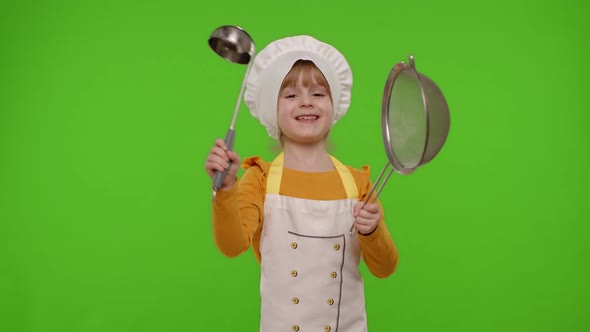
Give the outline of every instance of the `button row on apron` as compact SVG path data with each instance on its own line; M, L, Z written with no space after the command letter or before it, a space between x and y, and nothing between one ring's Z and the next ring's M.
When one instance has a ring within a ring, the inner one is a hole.
M291 270L290 274L291 274L292 277L296 277L298 276L298 272L295 270ZM330 274L331 278L336 278L337 276L337 272L331 272Z
M326 300L328 301L326 301L328 305L333 305L335 303L334 299L330 298L328 299ZM299 298L295 297L293 297L292 300L291 300L293 304L298 304L299 302Z
M324 331L326 332L330 332L331 330L331 326L327 325L324 326ZM293 325L292 328L292 330L296 332L300 330L299 326L297 325Z
M297 242L292 242L291 244L291 248L293 249L297 249L298 246ZM340 244L334 244L333 247L334 250L337 251L340 249Z
M299 299L297 297L293 297L291 301L294 305L299 303ZM298 276L298 272L292 269L290 273L292 277L296 277ZM327 301L328 306L329 305L333 305L335 301L331 298L330 297ZM324 331L327 332L331 331L331 326L327 325L324 326ZM339 244L334 244L333 247L334 250L337 251L341 248ZM293 325L292 328L293 331L299 331L300 329L298 325ZM292 248L295 249L299 246L296 242L292 242L291 245ZM331 272L330 276L332 277L330 278L336 278L337 276L337 272Z

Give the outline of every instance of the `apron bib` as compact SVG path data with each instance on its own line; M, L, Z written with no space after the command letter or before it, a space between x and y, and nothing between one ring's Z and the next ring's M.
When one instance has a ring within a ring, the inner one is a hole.
M321 201L289 197L279 195L279 191L283 167L283 152L271 164L267 182L264 210L264 222L260 242L261 264L261 317L260 332L314 331L335 332L362 332L367 331L363 281L358 268L360 260L360 251L358 237L350 237L349 230L354 219L352 213L354 205L358 202L358 190L351 172L336 159L331 157L346 190L348 198L339 200Z

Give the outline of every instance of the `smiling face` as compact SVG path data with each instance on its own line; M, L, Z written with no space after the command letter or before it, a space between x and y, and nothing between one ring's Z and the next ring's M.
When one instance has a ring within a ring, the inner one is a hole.
M278 123L281 134L280 140L284 144L289 142L300 143L315 143L319 141L324 141L331 127L333 120L333 108L330 88L327 81L319 69L310 60L298 60L286 76L279 91L278 102Z

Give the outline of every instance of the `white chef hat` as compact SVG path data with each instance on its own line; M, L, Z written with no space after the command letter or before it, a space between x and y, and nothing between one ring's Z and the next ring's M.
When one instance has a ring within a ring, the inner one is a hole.
M333 125L347 112L351 99L352 73L349 65L345 58L337 49L310 36L301 35L284 38L274 41L261 50L255 58L247 80L244 99L253 117L259 120L266 128L269 135L275 139L279 140L279 132L277 116L277 101L279 90L283 80L297 60L311 60L321 71L329 83L333 102Z

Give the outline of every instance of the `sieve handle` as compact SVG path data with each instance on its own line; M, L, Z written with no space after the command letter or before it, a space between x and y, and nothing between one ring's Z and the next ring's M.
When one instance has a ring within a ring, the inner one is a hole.
M394 170L392 167L384 178L385 171L392 165L388 162L382 169L380 173L371 190L367 196L363 204L363 207L368 203L371 197L376 190L376 193L371 203L375 203L385 184L388 180L391 175L393 174ZM350 230L350 235L353 236L359 231L354 227L354 222ZM377 188L378 185L378 190Z

